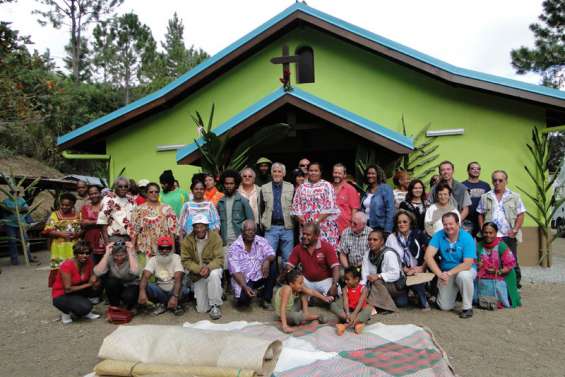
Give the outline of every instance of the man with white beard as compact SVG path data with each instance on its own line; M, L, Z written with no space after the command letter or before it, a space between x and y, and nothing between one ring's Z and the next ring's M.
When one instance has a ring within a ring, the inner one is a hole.
M159 238L157 243L158 247L157 254L149 259L146 265L140 282L138 303L141 305L146 305L148 300L154 303L156 307L153 314L159 315L170 309L176 315L182 315L184 311L181 306L180 303L188 298L189 291L187 287L182 287L184 271L180 256L172 252L174 242L171 236L164 236ZM155 277L155 283L147 283L153 274Z

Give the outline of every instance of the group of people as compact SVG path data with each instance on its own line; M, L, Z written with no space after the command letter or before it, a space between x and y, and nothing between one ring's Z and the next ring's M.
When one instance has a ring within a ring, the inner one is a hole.
M508 176L502 169L491 173L493 187L480 180L480 165L474 161L467 166L469 179L462 183L453 180L454 166L449 160L439 164L439 175L426 194L426 184L417 179L411 180L407 172L399 172L393 177L394 189L387 184L383 169L376 165L366 167L363 185L348 183L346 167L342 164L333 165L332 183L322 179L322 165L303 158L290 174L289 183L285 165L262 157L256 164L241 171L225 170L218 180L208 173L194 174L189 193L180 188L171 170L161 173L159 184L145 180L135 182L122 177L117 178L111 191L79 182L76 196L68 193L60 195L59 208L50 217L43 232L51 238L51 279L53 303L62 313L62 323L70 323L74 317L97 318L91 309L104 292L109 304L132 311L152 301L155 316L169 310L178 315L184 312L184 305L193 295L197 311L219 320L227 292L232 292L235 307L247 307L255 299L263 309L275 311L284 331L292 332L296 326L311 320L326 321L325 316L309 312L310 305L325 305L338 317L337 333L342 334L349 328L358 333L373 314L391 312L413 303L428 311L433 300L442 311L454 309L458 293L462 300L461 318L469 318L481 296L495 296L498 307L520 306L517 252L525 210L519 195L507 188ZM410 277L422 275L428 270L436 277L410 285Z

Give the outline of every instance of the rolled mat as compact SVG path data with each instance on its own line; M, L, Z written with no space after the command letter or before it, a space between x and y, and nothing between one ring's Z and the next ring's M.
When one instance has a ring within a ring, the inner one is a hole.
M97 364L94 369L97 376L130 377L152 377L150 376L169 377L253 377L256 375L254 371L229 368L201 367L178 365L173 365L150 363L141 363L130 361L111 360L107 359Z
M224 368L243 371L253 371L258 376L270 376L275 367L282 348L282 343L277 340L268 340L227 332L194 329L175 326L147 325L121 326L105 338L98 354L98 358L148 364L165 364L171 366L184 366L197 367Z

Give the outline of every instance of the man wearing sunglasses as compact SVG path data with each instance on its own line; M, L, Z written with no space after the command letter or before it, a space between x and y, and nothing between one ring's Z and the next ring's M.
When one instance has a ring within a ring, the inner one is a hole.
M492 181L494 189L481 196L477 209L478 216L479 228L482 228L483 224L487 222L494 222L498 227L498 232L497 237L500 237L512 252L517 262L515 268L518 287L520 288L521 273L518 265L517 248L519 242L522 242L522 235L521 228L523 224L526 210L525 206L518 193L514 192L507 188L507 183L508 177L506 172L502 170L497 170L492 173Z
M159 315L170 309L176 315L182 315L184 311L180 304L188 298L189 291L187 287L183 287L182 284L184 273L184 269L181 263L181 257L173 252L174 240L169 236L162 236L157 240L158 249L156 255L148 260L143 273L139 286L139 294L138 303L145 306L149 300L156 305L153 315ZM148 283L150 277L155 275L156 283Z
M120 240L125 241L129 241L128 229L131 223L131 217L134 205L133 198L128 194L129 186L129 180L125 177L118 177L114 184L114 191L109 193L102 199L101 208L98 215L97 224L103 227L102 236L106 245L110 240L115 241Z

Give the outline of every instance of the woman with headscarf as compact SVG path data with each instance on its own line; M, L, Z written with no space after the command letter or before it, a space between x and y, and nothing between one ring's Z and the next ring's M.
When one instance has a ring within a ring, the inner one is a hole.
M497 298L499 308L502 307L516 307L521 306L521 300L517 285L516 274L514 269L516 265L516 260L510 249L501 239L497 237L498 228L496 224L492 222L486 222L482 228L481 233L484 238L477 245L477 266L478 264L476 296L478 300L481 296L489 296Z
M394 218L394 224L393 232L388 236L385 246L393 249L399 255L402 262L402 267L406 276L411 276L417 273L422 273L426 271L426 264L424 260L424 256L426 248L428 242L428 238L424 232L416 228L416 221L412 213L401 209L397 213ZM430 309L426 294L426 283L411 285L409 289L413 291L417 298L421 309L426 310Z

